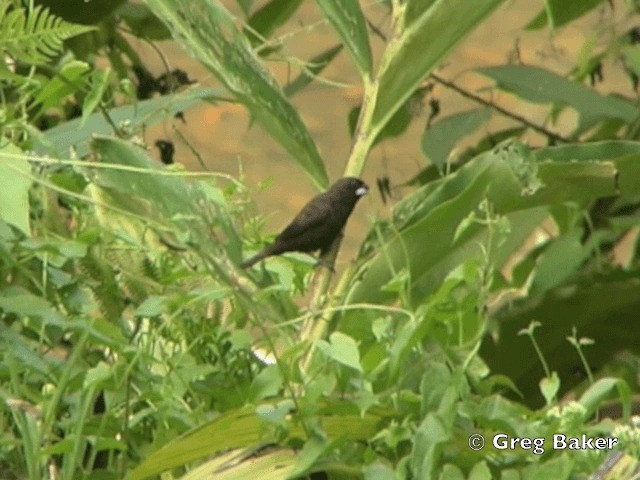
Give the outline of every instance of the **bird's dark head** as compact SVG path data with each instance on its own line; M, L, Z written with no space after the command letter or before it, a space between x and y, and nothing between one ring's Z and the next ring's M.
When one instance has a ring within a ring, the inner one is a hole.
M358 178L354 177L345 177L336 181L329 190L332 195L336 195L345 200L352 200L354 204L360 198L368 193L369 188L365 182Z

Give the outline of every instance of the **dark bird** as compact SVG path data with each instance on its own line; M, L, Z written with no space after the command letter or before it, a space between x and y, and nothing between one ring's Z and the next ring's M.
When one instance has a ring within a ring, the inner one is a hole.
M308 202L299 213L275 240L272 244L241 264L241 268L247 268L267 257L291 251L311 252L319 250L323 256L330 248L337 236L340 235L358 199L367 194L369 188L362 180L352 177L344 177L337 181L325 192L318 195Z

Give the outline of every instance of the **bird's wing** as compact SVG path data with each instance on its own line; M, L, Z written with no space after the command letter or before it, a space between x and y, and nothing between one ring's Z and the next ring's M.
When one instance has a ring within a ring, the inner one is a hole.
M283 231L278 237L279 240L285 240L297 237L303 233L312 230L316 227L328 221L332 214L332 210L331 203L324 198L326 194L320 194L305 205L299 213Z

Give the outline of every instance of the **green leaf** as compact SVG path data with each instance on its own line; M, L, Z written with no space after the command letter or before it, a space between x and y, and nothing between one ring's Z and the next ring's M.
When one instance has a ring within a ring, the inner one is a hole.
M165 311L167 302L166 296L152 295L146 299L137 307L135 311L135 315L141 317L155 317L161 315Z
M388 47L379 69L379 87L369 135L377 135L391 117L395 113L429 73L446 55L488 15L504 1L502 0L438 0L430 3L422 0L420 5L424 10L411 8L413 17L399 37Z
M575 376L575 368L581 363L574 349L567 347L566 336L571 335L574 325L582 336L594 339L595 345L589 349L587 357L592 370L599 369L621 351L627 350L634 351L640 343L640 331L628 328L630 322L634 321L640 308L640 286L637 281L640 272L633 270L628 272L612 271L602 274L584 272L545 294L543 298L525 298L497 312L495 316L500 325L500 340L496 342L490 340L483 343L480 354L494 373L504 374L514 381L529 405L539 405L538 397L541 368L537 362L513 362L512 359L524 355L535 355L529 339L517 336L517 332L527 326L533 318L544 322L544 341L539 343L543 356L558 374L562 382L562 393L578 385L583 380Z
M29 191L32 183L31 176L31 168L23 152L17 147L4 140L4 145L0 146L0 176L3 180L3 185L0 191L0 219L22 231L27 236L31 235L29 216L30 209L29 202Z
M128 142L118 139L100 136L95 136L91 145L94 154L104 164L113 164L116 168L95 168L96 182L100 187L111 189L121 193L128 197L137 197L154 204L154 209L157 213L156 217L170 217L180 214L187 215L194 207L190 202L194 199L189 195L190 187L183 177L162 175L163 171L158 163L149 158L146 152ZM126 167L120 170L117 166Z
M253 407L247 407L243 409L233 410L221 415L216 419L170 442L151 454L131 472L130 480L140 480L187 463L219 451L235 448L247 447L259 441L259 434L261 422L253 411Z
M468 480L491 480L493 477L491 472L485 461L480 461L473 466L469 475Z
M90 91L86 96L83 105L81 121L80 127L82 127L86 122L90 115L98 106L102 100L102 98L109 84L110 76L110 69L108 68L104 70L97 70L93 72L91 80Z
M331 444L325 439L315 435L306 441L301 451L300 452L294 469L291 473L291 477L295 478L300 477L307 473L313 465L317 462L320 457L330 450Z
M83 389L98 388L113 376L114 372L113 365L109 364L105 362L101 361L94 367L88 369L85 377L83 383Z
M180 480L211 480L214 471L216 480L244 480L248 479L265 480L281 480L290 476L298 455L294 450L278 448L269 448L264 451L246 452L234 450L223 454L191 470L186 474L180 477ZM238 460L239 456L244 458Z
M551 405L554 401L558 393L560 386L560 380L556 371L552 372L550 377L545 377L540 380L540 390L544 397L547 405Z
M130 480L140 480L183 465L208 455L235 448L245 448L276 441L276 432L264 429L264 423L256 413L253 405L238 409L226 412L215 419L173 440L151 454L130 473ZM362 415L350 413L338 405L328 406L329 413L321 412L324 431L330 439L340 438L363 441L371 438L377 432L380 416L370 414ZM299 422L293 422L285 414L284 419L288 427L290 438L299 439L306 438L306 434ZM291 402L287 400L286 403L291 407Z
M490 119L491 113L490 109L480 109L467 111L446 117L437 122L426 129L422 137L422 150L426 157L442 172L452 150L459 141L466 136L471 135L474 131L478 129Z
M53 107L59 106L64 98L82 89L86 83L86 75L91 69L89 64L81 61L73 60L64 64L56 75L43 85L34 99L35 104L40 104L39 111L43 112Z
M538 259L534 272L533 280L528 293L533 296L539 295L544 292L561 284L573 274L577 271L580 266L588 259L593 249L593 245L583 245L581 241L583 234L582 229L576 229L551 241L548 247Z
M574 82L540 67L520 65L506 65L477 69L480 73L492 78L496 83L497 87L510 92L529 102L543 104L558 104L562 106L569 106L576 110L580 116L578 131L581 132L594 126L599 122L612 118L621 120L630 124L638 115L637 108L629 102L615 96L604 96L581 84Z
M68 21L80 23L84 25L94 25L112 14L116 8L127 0L91 0L90 8L87 8L87 4L86 0L66 0L62 2L58 0L36 0L35 4L40 4L47 7L56 15Z
M578 1L552 0L545 0L545 8L524 28L532 30L541 28L548 24L550 28L555 29L560 27L582 16L600 4L605 0L582 0Z
M416 432L411 455L411 467L413 474L413 478L432 478L435 470L440 460L441 450L441 445L449 441L452 433L440 416L434 413L429 413Z
M5 289L0 292L0 310L6 313L12 313L20 317L28 317L34 319L41 319L44 324L54 325L63 328L66 326L64 316L53 308L46 299L18 289Z
M193 56L204 64L226 87L234 96L248 108L252 115L275 140L281 144L311 179L319 189L328 186L328 178L324 165L313 140L303 123L298 113L287 101L278 85L253 52L247 39L236 26L235 19L220 3L200 0L185 3L178 0L147 0L147 4L168 26L179 43Z
M396 480L396 476L394 470L391 466L385 463L380 460L378 460L362 468L363 469L364 480Z
M439 480L466 480L466 478L462 471L456 465L450 464L445 464L439 477Z
M237 261L240 257L241 242L229 213L225 207L216 205L211 201L211 186L202 187L202 182L190 182L180 175L173 175L149 157L145 151L123 140L100 136L96 136L91 144L96 158L100 159L103 168L93 168L94 183L100 188L91 190L92 194L101 202L98 206L99 218L109 229L115 229L135 235L142 235L142 227L136 222L103 206L103 202L108 202L111 207L116 207L153 221L152 225L165 240L177 244L188 241L200 244L210 241L209 230L213 225L208 222L205 230L201 204L215 212L215 225L220 228L220 242L216 242L213 248L223 247L229 255Z
M187 89L187 91L143 101L133 105L127 105L111 109L107 112L113 124L118 125L128 123L133 130L143 126L149 126L168 118L195 105L202 100L213 100L224 93L224 89L214 88ZM94 134L111 134L113 129L111 123L107 121L102 113L98 112L89 116L85 122L79 118L62 123L48 130L43 135L34 137L34 150L40 154L48 154L58 156L67 156L69 148L73 147L81 158L89 153L89 141Z
M617 194L616 169L612 162L537 162L531 153L521 144L509 142L475 158L453 174L424 186L397 204L393 211L395 228L388 236L375 255L363 265L349 294L349 302L386 301L395 297L381 288L399 271L407 267L411 278L410 287L412 303L419 303L438 286L450 271L464 261L484 258L479 246L487 241L487 229L478 224L470 225L456 240L455 235L461 222L484 201L488 201L497 215L504 215L511 226L502 246L497 250L493 268L499 268L521 245L527 236L548 214L547 206L568 201L583 202L604 196Z
M628 419L631 413L631 408L632 400L630 387L624 379L618 378L605 377L598 380L585 391L580 398L579 402L584 406L587 411L585 421L599 408L604 401L610 399L614 390L617 390L622 408L624 419Z
M277 395L281 390L283 383L282 373L280 367L276 365L271 365L264 368L252 381L249 391L249 398L253 401L259 401L265 398Z
M362 373L362 367L360 361L360 357L357 344L353 338L341 332L333 332L329 338L330 342L321 341L318 345L318 348L326 355L336 361L344 365L352 368Z
M255 32L263 38L268 39L275 30L286 22L298 9L303 0L271 0L252 15L247 22L250 28L248 36L258 43L262 42L252 33Z
M50 58L62 51L63 47L63 41L74 36L94 29L94 27L71 24L51 14L48 9L38 5L31 10L23 8L8 0L0 0L0 50L24 63L41 64L47 62Z
M362 75L366 77L370 76L372 68L372 56L367 29L366 22L358 2L354 1L326 0L315 0L325 16L338 33L343 43L355 61Z
M537 462L524 468L522 472L522 478L528 480L546 480L550 479L557 480L568 480L575 477L572 474L576 456L571 454L575 452L565 452L544 462Z
M312 58L307 64L305 68L298 77L297 77L283 88L284 94L288 97L292 96L314 80L315 77L322 72L342 49L343 47L341 43L335 46L330 48L318 55Z
M621 55L624 57L625 63L636 75L640 75L640 52L638 48L634 45L628 45L621 48Z
M171 33L167 28L153 13L146 4L133 4L128 2L117 9L117 15L122 18L129 28L131 34L135 35L136 37L152 41L167 40L171 39Z

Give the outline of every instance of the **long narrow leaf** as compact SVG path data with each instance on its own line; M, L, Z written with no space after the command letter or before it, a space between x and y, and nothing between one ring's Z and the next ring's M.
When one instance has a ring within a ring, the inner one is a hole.
M177 0L147 0L147 3L168 26L174 36L191 55L203 63L226 87L240 101L248 108L253 116L274 139L282 145L309 176L317 187L322 188L327 186L328 178L323 162L310 135L297 112L287 101L282 91L251 49L248 40L236 26L234 17L219 3L196 0L189 2L181 2Z
M504 66L483 68L478 71L494 80L499 88L510 92L527 101L535 103L568 105L575 109L580 115L579 131L587 129L599 122L611 118L618 119L628 123L633 122L638 116L638 108L631 103L619 98L611 96L604 96L585 86L567 79L554 73L539 67L520 65L506 65Z
M321 0L315 0L325 16L337 31L347 49L351 54L362 74L368 76L371 74L372 66L372 56L365 18L357 1Z
M546 161L538 165L532 155L527 153L524 146L517 145L502 147L478 157L444 180L427 185L399 204L393 214L398 232L390 235L373 258L363 268L359 281L352 289L350 302L384 301L390 297L382 288L393 278L395 272L407 268L411 275L411 290L417 303L431 292L456 264L479 255L478 244L482 244L487 232L476 225L465 235L456 237L458 225L486 199L490 201L496 213L504 215L523 214L525 217L507 217L512 221L518 221L518 236L526 223L529 230L535 224L527 224L527 219L539 222L545 217L544 207L565 201L582 202L617 193L616 177L617 171L613 161L589 162L560 162ZM519 246L515 243L510 243L513 252Z
M488 15L504 1L502 0L439 0L432 3L425 2L430 7L413 13L419 15L413 19L399 38L389 48L380 69L378 95L372 121L372 133L377 133L429 73L446 55Z

